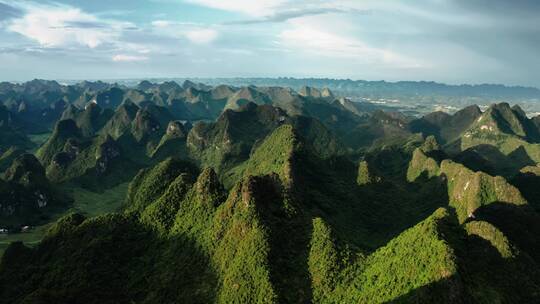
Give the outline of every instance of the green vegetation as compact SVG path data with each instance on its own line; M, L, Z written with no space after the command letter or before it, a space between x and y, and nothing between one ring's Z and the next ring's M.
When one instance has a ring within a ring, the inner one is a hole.
M313 295L313 301L317 303L321 303L326 301L333 296L332 293L337 284L341 269L341 261L339 253L336 247L336 241L332 234L331 228L320 218L314 218L312 235L310 245L310 251L308 263L312 283Z
M88 217L94 217L99 215L118 211L122 205L128 189L129 183L123 183L111 188L107 189L102 192L95 192L73 185L66 185L61 189L73 197L73 204L70 210L84 215Z
M65 143L71 138L76 138L74 139L81 138L80 131L75 122L75 121L69 119L60 121L56 124L55 128L51 136L47 142L42 146L39 149L36 153L36 155L41 162L47 165L52 161L56 153L63 151Z
M277 173L285 184L290 183L291 175L291 162L293 157L293 153L300 149L298 140L292 125L285 125L278 128L267 137L264 141L255 151L247 163L244 173L245 176L254 175L260 175L272 173Z
M73 198L72 204L70 204L68 209L62 208L56 208L44 214L47 219L47 223L41 224L34 226L27 232L4 234L0 234L0 257L11 242L23 242L25 245L33 247L39 243L51 225L64 214L72 212L76 212L89 217L93 217L104 214L118 211L121 207L127 191L129 183L124 183L99 193L90 191L75 185L64 185L59 190L69 197Z
M16 158L23 154L25 154L25 150L15 147L11 147L3 153L0 157L0 172L4 172L13 162Z
M446 226L453 225L448 212L443 209L438 209L432 216L410 229L406 231L370 256L365 261L361 261L363 270L360 275L351 276L352 282L338 288L338 297L342 299L334 302L359 302L384 303L393 299L406 295L417 288L450 278L457 273L456 257L453 250L444 239L441 239L441 234L451 233ZM449 290L442 294L435 289L419 298L407 299L407 301L419 301L423 303L434 302L451 302L453 296Z
M540 137L535 125L518 108L499 103L483 113L473 106L452 115L437 113L418 119L381 111L365 114L358 105L344 99L336 99L331 91L305 88L299 93L283 88L236 88L224 86L212 88L190 82L154 84L146 82L133 89L100 86L98 93L87 87L85 95L66 107L50 138L37 150L38 159L15 146L0 157L5 170L0 185L0 211L11 211L12 194L40 192L53 198L60 194L74 199L42 212L22 208L30 217L41 216L27 233L0 234L0 303L536 303L540 301L540 256L538 200L534 198L538 172L533 152ZM214 118L218 120L192 123L175 120L182 118ZM504 172L506 177L519 172L511 182L491 172ZM39 207L38 196L26 201ZM524 143L510 151L511 144ZM499 162L511 162L506 168Z
M454 163L451 161L446 160L441 163L441 172L445 174L448 182L448 190L450 201L450 205L455 208L460 222L464 222L468 218L473 217L476 209L487 204L501 202L510 204L521 205L528 204L522 196L518 189L509 184L505 179L499 176L493 177L481 172L474 172L459 164Z
M225 111L215 123L208 124L202 123L196 124L189 134L187 140L188 149L193 157L206 166L214 168L220 172L226 172L249 158L250 152L257 141L262 139L281 124L289 119L285 113L280 109L269 106L257 106L252 103L248 103L236 112L229 110Z
M11 243L18 242L22 242L29 247L33 247L39 244L48 229L53 223L53 222L33 227L29 232L9 234L0 234L0 258L3 254L7 247L8 248ZM55 220L59 217L51 217L51 220Z
M140 212L146 208L151 203L158 199L164 191L168 188L170 183L173 182L180 172L195 174L196 170L191 164L179 161L169 158L152 168L141 170L134 178L130 185L123 208L128 212Z
M381 182L381 178L375 175L369 167L369 165L367 161L362 161L359 163L358 170L358 174L357 181L358 185L365 185L373 183Z
M501 202L518 205L528 204L517 188L508 183L503 177L497 176L494 177L482 172L475 172L462 165L449 160L444 160L439 164L433 159L427 156L418 148L414 153L407 172L407 179L412 182L417 180L421 176L425 176L429 178L440 176L446 181L448 190L449 205L455 208L460 222L464 222L468 218L474 218L474 211L484 205Z
M44 133L34 134L29 134L28 137L31 141L35 144L36 150L44 144L48 140L52 133L48 132Z
M409 166L407 172L407 180L411 182L415 181L419 176L423 175L429 178L440 175L440 169L438 163L434 159L429 157L424 153L422 149L417 148L414 152Z
M436 112L430 113L419 119L412 121L410 125L412 132L420 132L427 136L428 135L433 135L437 141L444 144L452 142L460 138L463 134L478 118L482 113L479 107L475 105L459 110L453 116L443 112Z
M473 221L465 225L465 229L469 235L476 235L486 240L494 247L499 251L501 257L506 258L510 258L514 256L513 250L510 245L508 240L503 233L491 224L487 222L481 221Z
M46 177L44 168L36 158L31 154L21 154L12 161L10 166L6 169L0 182L0 217L2 228L14 231L20 230L21 226L40 224L47 220L49 214L57 209L70 205L71 199L59 191L56 187L52 185Z
M9 111L7 107L0 103L0 154L2 154L9 149L14 147L25 150L33 147L34 145L22 129L20 123L13 113Z

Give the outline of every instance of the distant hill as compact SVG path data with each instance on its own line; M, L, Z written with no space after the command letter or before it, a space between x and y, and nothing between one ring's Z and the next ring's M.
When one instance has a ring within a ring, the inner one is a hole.
M320 78L298 78L282 77L280 78L200 78L194 80L213 85L217 83L222 84L228 84L236 86L243 86L249 84L259 86L275 86L290 87L297 90L301 90L305 86L317 88L324 88L344 94L345 93L359 95L394 95L398 96L409 95L434 95L464 97L476 97L513 100L520 99L540 98L540 89L531 87L515 86L508 86L496 84L483 84L471 85L467 84L459 85L450 85L429 81L400 81L394 82Z
M468 107L457 112L453 115L437 112L412 121L410 125L412 131L435 136L441 143L445 144L444 150L457 160L477 170L482 170L490 173L511 176L517 173L522 167L535 164L540 161L539 129L535 118L528 118L519 106L510 107L508 103L493 104L483 112L475 106Z

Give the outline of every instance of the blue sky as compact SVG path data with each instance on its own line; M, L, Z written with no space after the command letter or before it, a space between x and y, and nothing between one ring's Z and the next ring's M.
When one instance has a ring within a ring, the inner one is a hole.
M58 79L95 79L169 77L274 77L278 76L343 78L377 80L432 80L450 83L497 83L527 85L540 87L540 1L528 0L409 0L405 1L389 0L109 0L78 1L72 0L42 1L0 0L0 80L26 80L35 78Z

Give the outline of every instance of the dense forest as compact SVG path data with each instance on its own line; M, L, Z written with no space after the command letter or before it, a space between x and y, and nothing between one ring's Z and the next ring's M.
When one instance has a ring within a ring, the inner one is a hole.
M453 113L435 112L418 117L372 107L345 98L332 87L296 86L249 86L143 81L133 86L88 81L65 86L54 81L36 80L20 84L0 83L0 251L0 303L538 303L540 299L540 191L540 117L529 118L521 107L500 101L484 109L472 104ZM424 84L432 90L446 90L435 84ZM507 92L491 86L500 98ZM525 95L539 93L519 87ZM473 89L463 86L464 95Z

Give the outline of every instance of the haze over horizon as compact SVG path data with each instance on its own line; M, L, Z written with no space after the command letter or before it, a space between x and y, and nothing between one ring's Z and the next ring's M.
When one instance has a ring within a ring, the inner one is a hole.
M244 77L240 76L222 77L206 77L202 76L198 77L179 76L175 77L171 76L137 77L113 78L72 78L68 79L62 78L32 78L21 80L0 80L1 81L20 84L33 81L34 80L55 81L62 85L67 85L80 83L85 81L94 82L100 81L106 83L112 84L117 83L122 84L129 83L128 87L139 83L143 81L148 81L151 83L161 83L169 81L174 81L181 85L185 81L194 81L202 85L206 84L210 85L215 84L221 80L223 85L230 84L228 80L236 80L241 81L242 85L250 85L250 80L273 80L288 79L300 81L305 80L322 80L337 81L372 82L370 83L383 82L393 84L405 82L420 83L433 83L452 87L467 86L503 86L509 88L520 88L540 90L540 86L515 84L480 82L475 83L471 82L456 82L454 83L420 79L414 80L397 80L375 79L361 79L322 77L304 77L278 76L269 77L262 76ZM323 89L325 86L317 86L316 89ZM212 83L207 83L206 80L212 80ZM310 87L306 82L305 86Z
M540 60L536 59L540 43L536 37L540 34L539 3L531 0L512 1L469 1L423 0L404 3L397 1L362 1L272 0L250 1L187 0L83 1L69 0L47 1L0 1L0 61L3 71L0 80L23 81L36 78L51 79L108 79L246 77L311 77L397 81L433 81L451 84L471 84L492 83L540 87Z

